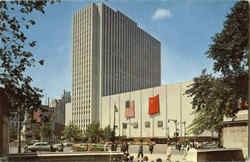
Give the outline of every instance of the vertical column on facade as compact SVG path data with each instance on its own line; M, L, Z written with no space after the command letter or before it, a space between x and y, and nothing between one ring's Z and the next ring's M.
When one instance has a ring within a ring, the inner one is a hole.
M145 37L144 46L144 50L145 64L144 63L145 67L145 70L143 71L145 78L144 83L145 81L145 88L149 87L148 86L148 75L149 71L148 60L148 55L149 57L148 52L148 46L147 41L148 37L147 39L147 35L144 30L144 39Z
M143 75L143 88L146 88L145 81L146 83L146 78L145 74L146 68L145 64L146 62L146 54L145 50L146 52L145 47L146 49L145 42L145 33L142 29L142 44L143 42L142 47L142 52L143 50L142 55L143 57L142 61L143 59L142 65L143 63L142 77Z
M125 41L124 43L125 47L124 45L125 54L124 56L125 60L125 64L124 68L125 74L125 92L129 91L128 90L128 82L129 78L128 73L128 68L126 68L128 65L128 29L127 20L124 16L124 28L125 26L124 35L124 41Z
M161 46L160 42L157 43L159 44L158 51L159 51L158 54L158 63L159 63L157 71L158 71L158 78L157 76L158 79L158 83L159 81L158 85L160 85L161 81L161 63L160 65L161 61Z
M135 62L136 58L135 45L136 45L134 41L135 41L135 34L134 27L135 27L133 23L132 27L131 42L132 53L131 56L132 72L133 77L132 80L132 86L131 90L134 91L135 89L136 84L136 80L137 76L135 74L135 68L136 64Z
M133 60L133 22L129 21L129 25L130 37L129 41L130 45L130 61L129 59L130 73L131 78L130 81L130 91L133 91L133 82L135 78L134 74L133 73L133 65L134 67Z
M117 75L117 93L118 93L122 92L120 91L121 87L120 77L121 77L120 61L121 57L119 56L121 55L120 44L121 40L120 42L120 30L121 32L120 25L120 16L117 12L116 14L116 18L117 28L117 42L118 40L117 49L117 70L118 68ZM119 128L120 130L120 127Z
M140 89L140 79L141 81L140 71L141 67L140 66L141 59L140 58L140 34L138 28L137 26L135 30L136 30L136 42L137 56L137 60L136 64L137 66L136 71L137 69L137 75L135 76L138 76L137 85L136 89Z
M82 38L83 40L82 35L82 13L80 9L79 14L79 21L80 19L79 25L80 23L79 27L80 27L79 31L78 35L79 34L79 59L78 57L79 61L79 67L80 67L78 79L79 79L79 103L80 107L78 113L79 114L80 128L82 128L81 122L81 118L82 120L80 113L81 115L82 109L82 103L81 105L82 97L81 99L82 92L81 85L82 87L82 82L81 77L83 73L82 66L82 55L83 57L82 47L83 43L81 42L83 42Z
M127 90L127 83L126 85L127 79L127 69L124 67L126 67L127 57L127 52L126 47L127 49L126 42L126 38L127 40L126 33L126 27L127 29L126 25L126 21L123 15L123 28L124 26L123 31L123 42L124 40L123 45L123 52L124 50L123 57L124 61L123 62L123 69L124 81L123 86L124 84L124 92L128 91Z
M131 74L131 69L130 56L131 58L130 52L131 48L130 47L130 35L131 37L130 33L131 35L130 28L130 23L128 19L126 17L127 29L127 57L128 55L127 60L127 65L128 69L127 74L128 78L127 85L127 91L130 91L131 83L130 85L131 81L131 77L132 79Z
M128 58L127 62L128 72L128 79L129 77L127 84L128 82L128 91L130 91L131 87L131 77L132 79L131 74L131 64L130 59L131 55L130 50L131 52L130 42L131 32L130 27L130 23L128 19L127 20L127 37L128 35L127 42L128 43L127 46L128 47L127 50L128 50L127 52L128 56L127 54Z
M114 91L113 92L114 88L114 50L113 52L114 48L114 27L113 16L113 12L109 7L110 15L110 32L111 30L110 35L111 33L110 37L111 41L110 39L110 58L111 62L110 67L111 65L110 78L111 84L110 91L111 91L110 95L112 95Z
M109 93L109 62L110 64L109 59L109 18L108 11L106 7L104 7L105 11L104 9L104 14L106 17L106 23L105 21L106 27L105 36L106 44L105 51L106 65L105 63L106 69L106 82L107 80L106 84L107 82L106 89L106 95L110 94Z
M117 51L118 53L117 49L117 45L118 41L117 36L117 24L116 15L114 11L113 10L114 19L114 23L113 21L114 25L114 93L117 93L117 69L118 71L117 64L117 60L118 62L117 57Z
M150 78L151 79L150 75L151 77L151 53L150 49L151 51L150 47L151 49L150 44L151 46L150 41L150 37L147 33L147 49L148 53L146 54L148 54L147 59L148 57L147 61L148 65L148 72L146 72L147 74L147 88L150 87L151 82Z
M108 50L108 45L107 47L108 41L107 35L108 33L108 17L106 12L108 11L106 9L103 5L103 15L104 19L103 26L105 26L105 29L103 31L103 35L104 45L105 45L103 50L104 56L103 54L103 58L105 61L103 66L105 69L104 78L105 76L105 97L108 93L108 74L107 76L108 70L108 55L107 57L108 53L107 54Z
M139 61L140 59L139 64L140 67L139 72L140 79L139 86L141 90L142 88L142 83L143 85L142 80L142 68L143 70L142 64L143 60L142 59L142 40L141 36L142 34L140 28L138 28L139 36Z
M103 37L102 37L103 39L102 44L103 42L102 57L103 62L102 66L103 74L102 72L102 77L104 81L103 84L104 85L103 88L103 95L104 97L107 93L107 83L108 85L107 80L107 59L106 55L107 55L106 49L107 51L106 45L107 47L107 36L106 38L107 30L107 17L105 13L105 9L103 6L102 11L102 20L103 18L102 26L103 28L102 33Z
M134 28L134 44L133 42L134 48L134 53L136 57L135 58L134 62L135 66L134 65L135 74L134 74L136 77L134 90L137 90L138 88L139 78L140 80L138 71L139 65L139 57L138 44L139 46L138 42L139 44L138 39L138 35L137 26L135 23Z
M153 76L153 83L154 81L153 85L156 86L157 85L155 77L156 79L157 77L157 73L156 75L157 69L157 65L158 67L156 60L157 62L157 57L156 59L157 55L155 43L155 40L153 40L153 66L154 64L153 69L154 67Z
M144 67L143 74L144 78L143 82L144 80L144 88L148 87L147 86L147 74L146 74L148 66L147 68L147 52L146 48L147 50L146 39L146 35L144 31L143 32L143 40L144 38L143 45L143 49L144 53L143 51L144 59L144 63L143 61Z
M150 53L150 60L149 58L150 66L150 84L151 88L153 85L152 80L153 82L152 76L153 78L153 67L154 69L153 64L153 58L152 54L153 56L152 47L152 38L150 35L149 39L150 37L149 41Z
M141 33L139 28L137 28L138 34L138 43L139 47L138 47L139 61L139 70L138 68L139 72L139 76L138 74L139 78L139 84L138 88L141 89L142 85L141 87L142 83L141 81L142 75L141 74L142 68L142 64L141 49L142 49L141 46Z
M124 58L123 60L124 51L124 48L123 43L124 43L123 39L124 41L123 37L124 39L123 35L124 37L123 33L124 27L123 22L123 18L120 14L119 12L121 25L120 38L121 42L120 43L120 51L121 49L120 58L121 58L120 61L121 79L120 85L121 89L121 92L125 91L124 90L124 84L123 86L124 82L124 80L123 67Z

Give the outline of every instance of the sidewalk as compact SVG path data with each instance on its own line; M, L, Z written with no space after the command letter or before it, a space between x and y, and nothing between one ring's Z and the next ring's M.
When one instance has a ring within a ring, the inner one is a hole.
M156 154L158 153L149 154L145 153L147 154L144 154L144 156L147 156L149 160L147 161L151 162L153 160L155 162L156 160L156 159L160 158L164 161L166 161L167 157L167 155L165 154L158 154L160 153ZM171 160L172 161L181 161L179 162L183 161L183 155L172 155ZM130 154L130 156L134 156L134 160L136 161L138 160L142 160L137 158L137 154Z

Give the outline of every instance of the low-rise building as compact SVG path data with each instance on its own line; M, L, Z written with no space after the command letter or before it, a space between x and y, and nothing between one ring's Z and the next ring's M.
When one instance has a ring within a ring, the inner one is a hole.
M65 126L69 125L72 121L72 103L70 102L71 103L66 103L65 110Z
M180 136L194 136L191 134L187 134L187 128L192 122L195 117L192 113L193 109L191 104L192 98L184 94L188 87L186 87L192 83L192 81L187 81L187 82L172 84L151 88L139 90L102 97L100 113L100 122L102 129L109 125L113 128L114 124L116 125L116 136L137 137L174 137L176 133ZM200 136L213 136L212 132L205 132Z
M222 132L221 141L222 145L227 148L241 148L245 157L248 157L248 110L241 110L236 114L236 118L225 118L224 120Z

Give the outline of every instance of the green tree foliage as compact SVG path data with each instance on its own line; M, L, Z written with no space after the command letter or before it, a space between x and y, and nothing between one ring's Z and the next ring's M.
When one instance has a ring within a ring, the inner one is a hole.
M86 130L85 132L85 136L90 140L89 142L95 143L99 142L102 137L103 139L103 130L100 128L100 124L98 122L94 122L88 125Z
M113 132L109 124L108 126L103 129L103 135L102 135L105 140L110 141L112 138L113 133L112 135Z
M42 139L48 139L52 136L53 130L52 132L52 127L50 123L42 123L42 126L40 128L40 135Z
M41 60L37 61L33 55L31 49L36 46L37 42L29 39L26 35L26 33L36 22L32 16L35 11L45 14L45 7L50 3L54 3L54 0L43 0L39 1L31 0L20 0L18 1L0 1L0 85L4 90L10 101L12 110L9 111L16 111L16 108L23 109L31 109L37 107L41 104L40 99L42 90L38 88L31 86L32 79L30 75L25 74L26 70L36 65L36 61L43 66L44 62L45 61Z
M201 76L194 78L194 82L185 93L189 96L194 97L192 102L194 111L196 118L189 127L189 131L195 134L199 134L207 130L214 130L220 133L224 116L231 117L235 116L238 110L238 106L239 102L246 102L248 97L248 21L248 2L244 1L240 1L235 3L234 7L231 9L231 13L228 14L222 31L218 33L212 38L213 42L206 53L208 57L214 60L214 72L217 73L216 77L211 74L207 74L205 69L203 70Z
M70 123L69 125L65 127L64 132L64 137L70 140L72 139L77 140L83 139L83 135L82 131L78 126L73 124L74 123Z
M228 85L233 88L233 93L236 95L237 99L241 98L242 102L247 101L248 97L248 31L249 19L248 10L249 6L247 1L240 1L235 4L235 6L231 9L231 13L226 16L227 18L224 23L224 27L222 31L218 33L212 38L213 42L210 46L206 54L210 58L214 60L214 71L223 74L221 76Z

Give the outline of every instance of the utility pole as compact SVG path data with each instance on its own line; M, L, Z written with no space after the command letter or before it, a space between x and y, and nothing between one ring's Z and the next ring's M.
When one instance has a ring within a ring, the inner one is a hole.
M20 155L21 151L21 119L20 112L20 108L18 108L18 152Z

